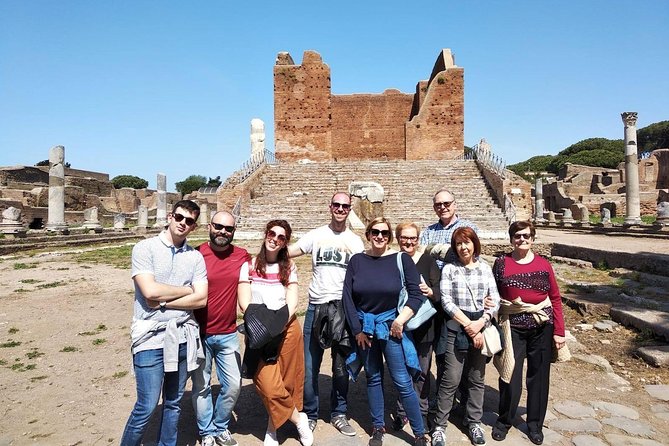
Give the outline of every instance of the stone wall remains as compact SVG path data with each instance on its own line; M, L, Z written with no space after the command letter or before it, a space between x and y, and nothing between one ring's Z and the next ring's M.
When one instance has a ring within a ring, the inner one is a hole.
M330 68L315 51L305 51L301 65L296 65L289 53L279 53L274 67L275 143L275 156L281 161L295 161L306 159L314 161L364 159L452 159L462 154L464 149L464 69L455 66L450 50L443 50L438 57L429 80L418 82L415 94L409 94L390 89L378 94L332 95Z

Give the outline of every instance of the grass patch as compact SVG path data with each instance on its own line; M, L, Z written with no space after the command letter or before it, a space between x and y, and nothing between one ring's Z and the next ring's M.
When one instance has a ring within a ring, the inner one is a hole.
M12 266L16 270L29 269L37 268L37 264L35 263L16 263Z
M59 351L62 352L75 352L79 349L73 346L65 346Z
M11 329L10 327L8 331L9 333L10 334L14 334L20 331L19 330L19 329L15 327L11 327Z
M81 265L80 267L83 269L92 269L92 267L88 265Z
M7 365L7 361L2 359L0 359L0 366L4 366Z
M75 256L74 260L79 263L94 264L107 264L120 269L130 269L131 256L133 245L125 245L106 249L95 250L82 253Z
M19 346L21 343L20 341L16 341L10 340L10 341L0 344L0 348L10 348Z
M112 376L113 378L118 379L125 377L128 373L128 371L121 371L114 373Z
M37 348L35 348L31 351L25 354L28 359L34 359L39 357L44 356L44 353L43 352L39 352Z
M43 289L54 288L60 286L66 285L66 283L61 281L54 281L56 282L51 282L38 285L37 286L38 289Z
M20 371L23 369L24 365L23 363L19 362L14 364L9 368L12 370L16 371Z
M83 336L93 336L98 334L103 331L107 330L107 326L103 324L99 324L96 328L95 330L91 331L79 332L78 335Z
M34 284L38 283L43 282L42 280L34 279L24 279L19 281L19 282L25 284Z
M103 344L107 342L107 340L103 338L96 338L98 339L94 339L92 342L93 345L99 345Z
M39 375L41 376L31 377L30 380L32 382L36 382L48 378L48 376L46 375ZM31 424L31 422L30 422L27 424ZM33 421L38 421L36 420L35 420Z
M32 291L30 290L22 288L20 288L13 291L16 293L26 293Z
M36 364L29 364L25 366L24 371L33 370L36 368Z
M31 420L27 423L29 424L33 424L39 421L38 419L34 419L32 420Z

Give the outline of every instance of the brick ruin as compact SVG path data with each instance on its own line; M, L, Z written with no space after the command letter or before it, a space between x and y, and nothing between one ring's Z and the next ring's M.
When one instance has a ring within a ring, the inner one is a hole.
M464 69L456 66L450 50L445 48L440 53L428 80L419 81L413 94L403 93L395 89L388 89L380 94L360 94L332 95L330 68L316 51L305 51L301 65L295 64L290 54L286 52L279 53L274 68L274 114L275 154L280 161L295 161L305 159L313 161L327 161L367 159L392 160L454 159L464 153Z
M547 183L543 185L543 195L546 209L559 213L564 209L576 204L582 204L592 213L599 215L602 208L608 208L611 212L611 216L624 216L626 211L625 202L625 166L622 162L617 169L608 169L567 163L560 171L557 178L549 179ZM657 202L669 200L669 149L659 149L652 152L648 158L639 160L639 192L641 207L641 215L655 215L657 210Z

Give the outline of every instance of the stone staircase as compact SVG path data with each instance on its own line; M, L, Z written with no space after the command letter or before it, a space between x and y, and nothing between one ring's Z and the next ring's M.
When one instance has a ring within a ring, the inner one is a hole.
M403 221L415 221L422 229L437 221L432 206L433 193L442 187L447 187L455 194L458 205L458 215L471 220L479 226L481 238L506 238L508 223L474 161L467 160L429 161L403 161L328 162L323 163L267 165L255 188L251 192L251 199L242 203L238 234L246 233L250 236L262 230L267 221L273 218L281 218L290 221L296 237L317 226L329 223L328 204L332 194L338 190L347 191L350 183L356 181L374 181L384 188L384 214L393 225Z

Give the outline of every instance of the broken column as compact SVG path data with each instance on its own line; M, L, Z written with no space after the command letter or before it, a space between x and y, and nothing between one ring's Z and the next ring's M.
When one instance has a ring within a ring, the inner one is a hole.
M637 145L636 141L637 137L636 128L637 112L625 112L621 114L624 125L625 155L625 184L626 206L626 216L624 222L625 225L630 225L641 224L640 211L639 180Z
M27 231L21 220L21 210L14 207L9 207L2 212L2 221L0 224L0 233L4 234L9 239L26 237Z
M122 230L126 229L126 222L125 215L123 214L115 214L114 217L114 222L113 226L115 230Z
M92 207L84 210L84 223L82 226L90 232L101 233L102 231L102 227L99 221L98 214L98 207Z
M137 229L143 231L147 230L148 224L148 208L144 205L140 204L138 207L137 220Z
M166 175L162 173L157 173L157 198L156 221L153 227L157 227L164 228L167 224L167 197L166 190L167 186Z
M538 177L535 182L535 222L544 222L545 220L543 215L544 213L543 185L542 178Z
M46 229L53 232L68 233L68 228L65 221L64 204L65 183L64 164L64 146L56 146L50 149L49 156L49 167L48 212L48 219Z
M265 148L265 133L264 122L257 118L251 119L251 132L250 136L251 144L251 157L254 158L257 156L262 158L264 156Z
M200 211L198 224L201 226L206 226L209 222L209 213L208 204L209 203L205 202L199 205L200 207Z

